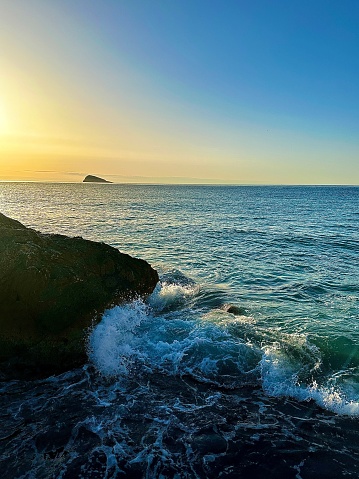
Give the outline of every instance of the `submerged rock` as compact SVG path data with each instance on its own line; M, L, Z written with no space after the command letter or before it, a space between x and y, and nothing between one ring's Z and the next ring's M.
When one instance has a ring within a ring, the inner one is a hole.
M86 359L86 337L90 328L97 322L106 308L133 298L150 294L158 281L158 274L148 263L143 260L133 258L106 244L54 234L43 234L27 227L18 222L0 214L0 360L2 368L21 373L27 369L46 374L63 370L82 364Z
M246 313L246 309L242 307L231 304L226 304L228 305L224 305L223 309L227 312L232 314L236 316L245 315Z
M92 175L88 175L84 178L83 182L101 183L112 183L112 182L96 176Z

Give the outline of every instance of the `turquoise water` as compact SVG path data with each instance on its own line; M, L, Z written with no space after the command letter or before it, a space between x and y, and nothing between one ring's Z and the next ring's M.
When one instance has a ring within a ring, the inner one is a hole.
M160 273L160 282L146 303L140 300L108 310L88 338L88 362L81 368L37 381L0 381L0 411L3 431L0 435L0 470L3 478L20 479L128 478L167 479L261 478L270 479L297 479L359 477L359 335L359 187L166 186L148 185L0 183L0 212L46 233L60 233L108 243L124 252L148 260Z
M86 386L108 414L120 392L123 401L139 401L146 408L157 397L151 418L155 423L166 409L170 423L179 411L202 411L197 395L193 403L179 404L159 381L177 381L181 391L188 387L179 383L188 377L199 388L208 387L205 403L213 406L221 404L221 424L230 423L226 406L236 418L237 404L245 387L248 404L254 401L250 394L260 395L260 413L267 401L285 399L306 406L313 403L330 416L357 418L359 411L359 187L223 186L195 186L2 183L0 187L0 212L42 232L66 234L108 243L124 252L147 260L160 272L161 281L147 303L137 302L109 310L89 338L89 367L94 368L102 379ZM106 457L127 457L127 466L131 461L147 463L147 477L174 477L177 465L166 475L161 468L168 461L178 464L179 458L168 450L155 469L153 452L129 452L132 442L121 436L126 443L127 456L114 449ZM103 428L102 437L113 437L114 418L120 409L114 409L109 417L96 417L97 428ZM304 463L297 452L290 469L304 477L314 477L315 471L306 475ZM195 460L187 454L181 463L187 475L177 477L194 477L191 467ZM261 426L253 426L252 443L263 436ZM129 391L126 381L144 382L141 388ZM239 307L235 315L227 311L230 304ZM151 392L146 387L155 377L157 381ZM206 461L216 461L221 454L215 455ZM306 445L307 455L316 450ZM229 441L228 432L221 437ZM347 471L355 471L352 464Z

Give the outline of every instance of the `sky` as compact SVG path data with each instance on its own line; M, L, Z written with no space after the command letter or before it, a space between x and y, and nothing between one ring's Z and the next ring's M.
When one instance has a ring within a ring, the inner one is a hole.
M359 2L354 0L20 0L0 0L0 181L80 181L89 173L117 182L157 183L282 184L359 184Z

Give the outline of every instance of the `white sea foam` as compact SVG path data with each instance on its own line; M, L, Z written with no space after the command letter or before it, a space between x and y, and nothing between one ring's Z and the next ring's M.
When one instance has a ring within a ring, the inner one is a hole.
M291 397L303 401L307 401L314 400L320 407L341 415L359 416L359 399L358 395L352 397L342 388L331 383L331 378L327 378L324 384L318 384L316 380L308 376L307 381L299 380L301 365L297 362L291 361L283 351L279 344L264 347L264 353L261 362L262 385L265 392L269 395L277 397Z
M250 375L259 375L256 369L260 356L259 351L233 337L222 327L211 322L194 319L190 309L180 311L168 312L170 305L184 296L193 294L193 289L183 286L165 284L158 288L149 300L150 307L139 301L106 311L101 322L92 332L89 342L89 357L98 370L105 376L126 376L135 364L140 366L143 371L152 372L158 371L173 375L190 375L200 381L210 382L228 387L240 384ZM166 314L158 312L166 310Z
M121 306L117 306L105 312L101 322L96 326L89 339L89 358L103 375L110 376L121 374L127 374L128 370L128 366L132 356L136 354L135 337L135 331L143 320L147 318L147 307L142 301L136 301L129 304Z
M100 324L94 329L89 340L89 357L101 374L108 377L127 377L135 365L139 366L139 370L147 373L159 372L171 375L189 375L199 381L226 387L236 387L247 382L261 381L263 389L268 395L279 397L291 397L303 401L314 400L319 406L341 415L359 415L359 393L349 384L329 378L325 378L320 374L321 360L319 349L309 343L304 335L294 334L281 335L277 341L260 348L254 344L232 336L230 332L234 322L246 323L248 318L243 317L230 318L228 314L220 310L215 310L201 316L192 314L189 308L172 309L172 305L182 304L196 292L194 287L166 283L157 287L147 304L137 301L106 311Z
M177 307L184 305L186 301L194 296L198 288L194 285L190 284L179 284L166 282L158 283L158 284L149 299L149 303L152 308L157 312L162 312Z

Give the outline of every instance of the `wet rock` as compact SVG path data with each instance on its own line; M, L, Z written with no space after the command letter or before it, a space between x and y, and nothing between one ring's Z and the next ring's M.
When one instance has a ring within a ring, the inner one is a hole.
M133 258L105 244L61 235L43 234L26 227L17 221L0 214L0 362L2 362L2 372L6 371L27 376L35 369L46 374L71 368L83 363L86 358L86 333L99 319L106 308L133 298L150 294L158 281L158 274L146 261Z
M246 314L246 312L245 308L237 306L232 304L229 304L224 306L224 310L227 312L237 316L244 315Z

